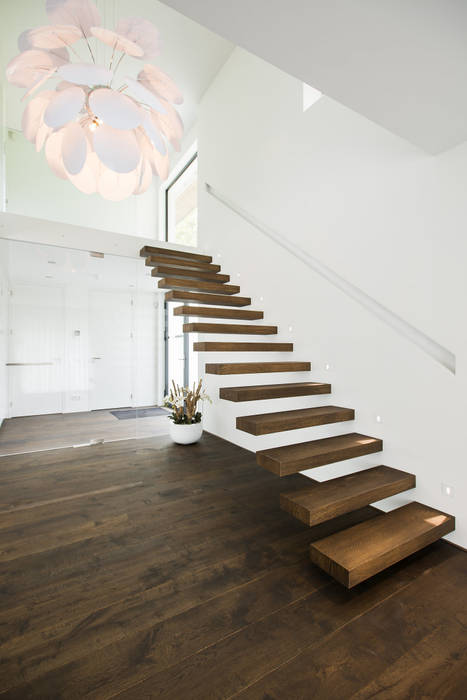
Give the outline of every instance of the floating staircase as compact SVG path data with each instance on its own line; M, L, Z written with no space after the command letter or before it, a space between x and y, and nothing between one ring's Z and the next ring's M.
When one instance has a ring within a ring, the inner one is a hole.
M225 298L223 295L217 294L174 290L165 293L165 301L170 302L176 301L177 302L196 302L199 304L203 304L217 306L229 306L238 307L249 306L251 303L251 298L245 297L233 296Z
M212 293L224 295L231 295L236 294L240 291L240 287L236 285L229 285L216 282L186 278L171 277L169 278L164 278L159 280L158 287L162 289L169 289L186 291L195 290L202 292Z
M241 309L217 308L198 306L183 305L174 309L174 316L189 316L215 318L241 320L262 320L265 314L261 311L257 311Z
M416 484L415 476L411 474L385 466L378 466L322 482L313 484L312 488L281 494L281 508L311 527L320 523L413 488Z
M196 261L191 261L187 262L184 258L169 257L162 255L152 255L147 257L146 258L146 266L152 267L163 266L167 266L175 268L179 271L183 271L194 270L211 272L216 273L220 272L221 266L210 263Z
M310 547L311 560L335 578L346 587L350 588L433 542L454 530L455 524L454 517L442 512L416 502L411 502L404 506L376 517L313 543Z
M383 513L310 544L310 560L348 588L351 588L454 530L456 522L452 516L416 502L410 503L387 513ZM206 323L198 321L183 324L183 332L223 335L277 335L277 326L238 323L234 321L258 321L264 318L264 312L242 308L251 305L251 298L238 296L240 287L228 284L231 278L208 256L146 245L141 252L154 277L160 277L158 288L171 290L165 294L165 301L183 304L173 309L176 316L202 318L229 319L235 323ZM414 475L391 467L379 465L322 482L310 482L310 488L281 493L280 505L282 509L310 527L414 488L416 483ZM256 458L259 465L280 477L321 466L378 453L383 449L383 440L351 431L335 436L256 451ZM321 405L290 410L238 416L235 421L237 429L255 436L259 436L355 420L355 410L332 405ZM221 387L219 393L220 399L233 402L243 402L318 396L331 393L331 385L323 382L300 381L287 383ZM206 363L206 374L230 375L284 372L310 372L311 364L307 361L260 361ZM195 341L194 350L198 352L293 352L293 343L273 342Z
M189 323L183 325L183 331L186 333L193 333L191 332L202 333L230 334L253 335L270 335L277 334L277 326L255 325L231 324Z
M193 345L194 350L200 352L247 352L251 351L258 352L293 352L293 343L282 343L278 342L274 343L262 342L254 343L256 342L195 342Z
M258 464L281 477L299 472L308 469L322 466L361 456L379 452L383 449L382 440L357 433L351 433L337 436L258 451L256 455Z
M311 362L248 362L244 363L220 363L206 364L205 368L206 374L218 374L222 375L233 374L272 373L273 372L297 372L310 371L311 367Z
M310 396L331 393L331 385L327 383L315 382L301 382L297 383L275 384L220 388L219 393L221 399L237 402L282 398Z
M321 406L317 407L278 412L237 417L236 422L236 428L254 435L262 435L296 429L353 420L354 418L354 409L341 408L334 406Z
M220 274L216 272L206 271L193 268L194 269L173 267L166 265L154 265L151 275L155 277L166 278L181 277L213 282L218 283L226 283L230 281L230 275Z

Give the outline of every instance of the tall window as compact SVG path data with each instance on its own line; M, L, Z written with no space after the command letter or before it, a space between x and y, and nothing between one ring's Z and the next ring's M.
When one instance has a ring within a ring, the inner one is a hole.
M198 162L196 154L168 188L166 192L166 241L191 246L197 246L198 208L197 202L198 188Z
M196 153L166 190L166 241L187 246L197 247L198 217L198 206L197 202L198 188L198 164ZM188 317L173 316L172 305L165 304L166 316L165 324L166 392L169 388L172 380L181 385L191 385L198 380L198 365L196 353L192 350L194 337L183 332L183 324L189 321Z

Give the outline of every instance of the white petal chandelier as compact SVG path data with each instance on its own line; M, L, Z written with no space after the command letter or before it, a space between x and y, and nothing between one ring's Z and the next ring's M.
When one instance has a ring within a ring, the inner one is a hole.
M168 142L178 151L183 133L182 120L173 105L183 103L182 95L172 80L158 68L150 63L159 53L159 35L155 25L142 18L121 19L114 31L102 27L99 12L92 0L46 0L46 9L51 24L23 32L17 40L21 53L8 64L6 71L8 82L27 90L23 99L36 94L28 103L23 113L22 128L25 136L39 151L44 147L46 159L52 171L60 178L67 179L82 192L89 194L97 192L106 199L116 201L145 192L151 184L153 175L157 175L163 180L167 178L169 167ZM145 62L136 78L127 76L118 80L126 55ZM97 65L96 58L99 41L111 48L108 65ZM87 50L90 61L86 62L79 56L80 48ZM52 79L52 88L40 91ZM76 60L70 61L70 52Z

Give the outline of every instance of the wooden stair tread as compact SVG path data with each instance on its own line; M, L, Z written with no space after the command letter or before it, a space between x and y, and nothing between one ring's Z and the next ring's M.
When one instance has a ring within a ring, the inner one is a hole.
M193 350L201 352L265 352L263 351L272 352L293 352L293 343L289 343L245 342L195 342L193 345Z
M277 326L257 325L235 324L205 323L192 322L183 325L183 332L188 333L194 332L201 333L233 334L248 335L268 335L277 334L278 330Z
M331 385L327 383L315 382L301 382L297 383L274 384L234 387L224 387L219 389L219 395L221 399L237 402L304 396L326 394L331 393Z
M140 251L140 256L145 257L155 255L163 255L163 256L202 262L211 263L213 257L205 255L177 250L163 247L145 246Z
M278 372L310 371L311 367L311 362L256 362L252 363L218 363L206 364L205 369L206 373L211 374L225 375L230 374L246 374L255 373Z
M221 274L213 272L179 267L180 268L163 265L155 265L151 273L152 276L162 278L166 277L175 278L187 278L203 280L221 283L226 283L230 281L230 276L225 274Z
M196 302L202 304L210 305L241 307L251 305L251 298L236 296L224 296L216 294L205 294L201 292L193 292L177 290L173 290L165 293L165 301L170 302L186 302Z
M207 281L186 279L172 277L168 278L159 279L158 286L161 289L194 290L196 290L203 292L213 292L219 294L231 295L236 294L240 291L240 287L237 285L233 285L221 284Z
M450 515L417 502L412 502L388 513L381 514L369 520L315 542L310 547L311 560L344 585L350 588L451 532L455 527L455 518Z
M183 305L174 309L173 313L177 316L183 316L206 317L245 320L258 320L263 319L264 315L263 311L257 311L240 309L215 308Z
M220 265L181 258L162 255L151 255L146 258L145 262L146 266L152 267L158 265L167 265L173 267L185 269L200 270L215 272L218 272L222 269Z
M348 459L381 451L383 446L382 440L357 433L348 434L259 451L256 453L257 463L272 472L279 476L283 476L316 467Z
M335 406L321 406L317 407L245 416L238 416L236 419L236 428L254 435L262 435L296 429L321 425L352 420L355 418L354 410Z
M281 508L311 527L320 523L415 487L416 480L413 474L382 465L319 483L315 482L310 488L281 494Z

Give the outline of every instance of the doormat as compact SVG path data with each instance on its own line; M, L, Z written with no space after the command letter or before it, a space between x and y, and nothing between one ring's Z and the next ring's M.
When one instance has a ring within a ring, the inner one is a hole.
M148 408L123 409L119 410L111 411L109 412L118 419L123 420L149 417L161 415L169 415L169 411L159 407L152 407Z

